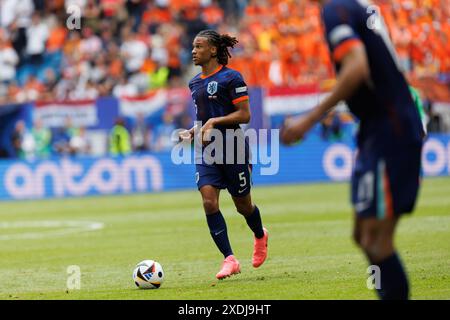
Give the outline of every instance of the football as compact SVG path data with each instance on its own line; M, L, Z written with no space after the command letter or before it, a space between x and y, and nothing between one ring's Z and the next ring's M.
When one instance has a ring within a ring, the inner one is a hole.
M164 272L162 268L161 264L153 260L145 260L137 264L133 272L133 280L137 287L141 289L156 289L160 287L164 280Z

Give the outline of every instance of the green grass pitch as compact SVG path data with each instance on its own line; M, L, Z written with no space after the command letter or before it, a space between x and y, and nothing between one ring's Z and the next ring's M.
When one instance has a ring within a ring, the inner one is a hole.
M222 258L209 235L198 192L188 191L156 194L0 203L0 299L232 299L376 299L375 292L367 289L367 263L351 239L352 218L348 184L315 184L265 187L254 187L252 196L261 211L264 223L270 232L268 261L257 270L251 266L253 239L245 221L235 210L227 192L221 193L221 208L227 221L229 235L235 254L241 263L242 273L219 282L214 277L222 262ZM424 179L416 212L401 220L395 242L409 273L413 299L450 299L450 178ZM161 263L165 271L165 281L159 290L140 290L135 287L131 276L134 265L143 259L154 259ZM80 289L67 290L70 265L77 265L81 270ZM86 230L89 226L96 230Z

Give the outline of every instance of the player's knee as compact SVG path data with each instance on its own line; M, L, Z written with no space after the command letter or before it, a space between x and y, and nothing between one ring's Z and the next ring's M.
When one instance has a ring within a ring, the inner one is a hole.
M204 200L203 198L203 206L206 214L211 214L215 213L219 211L218 202L216 199L205 198Z
M364 252L368 253L367 254L372 256L377 251L375 247L375 239L373 236L365 234L360 235L358 239L358 244Z
M378 242L374 241L375 242L367 241L362 241L362 243L361 247L368 257L370 257L371 261L376 263L382 261L387 257L391 255L393 251L393 249Z

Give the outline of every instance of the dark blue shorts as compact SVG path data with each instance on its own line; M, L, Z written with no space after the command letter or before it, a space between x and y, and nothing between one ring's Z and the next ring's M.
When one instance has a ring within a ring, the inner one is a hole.
M243 197L249 194L252 183L251 176L252 164L214 164L210 165L206 164L196 164L196 181L199 191L202 186L210 185L219 189L227 189L230 194L235 197Z
M421 167L421 154L422 144L411 144L408 146L400 146L389 152L374 150L374 148L362 148L358 151L351 184L352 192L352 202L357 216L361 218L377 217L379 219L391 218L405 213L409 213L413 211L419 191Z

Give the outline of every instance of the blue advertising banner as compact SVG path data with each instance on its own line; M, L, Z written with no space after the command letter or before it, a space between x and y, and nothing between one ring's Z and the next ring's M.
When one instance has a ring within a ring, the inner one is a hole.
M136 192L155 192L179 189L195 189L195 166L191 164L176 164L172 161L171 152L164 153L135 155L124 158L103 157L99 158L59 158L29 162L29 161L0 160L0 199L5 200L34 199L46 198L112 194L124 194ZM354 152L354 147L350 136L339 142L326 142L318 136L312 136L302 143L292 147L269 145L267 147L253 148L253 160L259 162L254 167L253 181L255 185L311 182L316 181L347 181L351 175ZM450 176L450 135L430 135L426 141L423 152L423 171L426 176Z
M194 175L194 168L190 166L177 166L172 164L170 154L162 154L154 155L147 154L118 158L66 158L43 160L33 162L19 161L0 161L0 168L0 199L36 199L54 197L80 196L110 194L117 194L139 192L152 192L182 188L190 188L195 186Z

